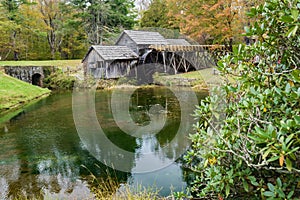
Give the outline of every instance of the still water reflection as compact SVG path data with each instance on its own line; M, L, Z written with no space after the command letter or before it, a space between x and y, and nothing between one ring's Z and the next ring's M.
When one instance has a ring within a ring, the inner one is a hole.
M180 162L176 162L160 170L149 173L135 173L141 167L154 164L154 160L136 161L144 159L140 155L145 151L155 152L162 148L167 146L167 153L161 158L161 162L174 157L181 141L176 141L175 145L167 145L175 136L180 125L181 115L179 103L173 93L165 88L137 89L131 97L131 104L129 108L131 117L136 124L145 126L150 123L149 110L151 106L159 104L165 109L167 118L163 128L159 133L136 138L123 132L118 126L113 117L110 103L111 91L101 91L96 93L95 104L98 119L105 134L113 143L121 148L133 153L131 157L127 158L125 165L130 169L126 172L115 170L105 166L86 150L86 145L81 140L76 131L72 114L72 93L55 94L27 108L19 115L0 126L0 199L14 198L23 195L28 197L58 199L92 199L94 195L92 190L94 186L91 181L91 174L97 177L106 178L110 176L116 177L120 183L127 183L134 186L140 184L144 186L154 186L161 189L160 194L167 197L171 191L180 191L186 187ZM207 93L197 93L199 99L204 97Z

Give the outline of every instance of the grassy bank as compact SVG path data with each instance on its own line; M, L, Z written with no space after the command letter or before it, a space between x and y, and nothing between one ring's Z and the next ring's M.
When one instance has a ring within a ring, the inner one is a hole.
M180 86L192 87L202 89L209 89L211 86L221 84L221 79L217 71L212 68L208 68L202 70L185 73L173 75L163 75L155 74L154 77L154 82L157 84L171 86L173 85Z
M63 68L68 67L74 68L80 65L81 64L81 60L46 60L42 61L0 61L0 66L37 66L52 66L59 67Z
M31 101L42 97L49 94L50 90L38 87L14 78L7 75L1 72L0 73L0 115L15 108L18 108Z

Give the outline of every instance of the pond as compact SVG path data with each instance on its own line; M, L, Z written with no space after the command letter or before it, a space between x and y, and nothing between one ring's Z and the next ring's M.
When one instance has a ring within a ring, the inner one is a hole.
M70 92L56 93L26 108L19 114L5 123L0 124L0 199L13 199L24 195L29 198L70 199L94 199L94 188L98 186L93 179L102 180L116 179L118 183L126 184L134 186L155 187L159 189L162 196L168 196L172 192L184 190L187 184L183 169L180 161L180 157L188 146L186 138L193 131L183 125L191 126L193 122L189 116L195 107L186 99L181 98L193 93L197 95L197 101L206 96L206 92L194 92L183 90L173 91L167 88L155 87L132 90L120 89L116 92L108 91L98 91L90 95L80 91L75 95ZM104 133L105 137L98 135L99 130ZM186 101L184 106L181 101ZM181 116L186 115L186 120Z

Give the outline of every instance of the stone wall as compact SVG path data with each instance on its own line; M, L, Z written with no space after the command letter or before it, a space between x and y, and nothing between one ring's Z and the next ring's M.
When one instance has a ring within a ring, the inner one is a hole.
M4 69L5 73L13 77L29 83L35 85L42 86L42 81L45 76L44 75L44 71L43 67L37 66L5 66Z

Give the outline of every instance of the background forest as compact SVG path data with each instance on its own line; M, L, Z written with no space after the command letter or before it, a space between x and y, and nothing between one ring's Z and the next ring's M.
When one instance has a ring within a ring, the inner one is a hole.
M23 0L2 0L0 10L1 14L0 25L0 55L3 60L12 59L16 60L23 59L27 60L50 59L70 59L81 58L90 44L108 44L112 41L109 39L122 29L131 29L134 25L136 16L134 10L134 2L127 0L111 0L107 1L97 0L73 0L69 1L47 0L33 0L29 1Z
M181 34L189 37L200 44L224 44L230 46L235 43L243 42L244 38L240 34L244 32L244 27L251 23L250 19L246 17L245 13L250 7L259 3L254 0L245 2L236 0L205 0L207 1L187 0L179 1L173 0L57 0L0 0L0 54L1 60L37 60L60 59L81 59L84 55L90 45L99 44L113 44L121 31L125 29L142 29L159 31L166 37L177 37ZM168 31L161 28L170 29Z

